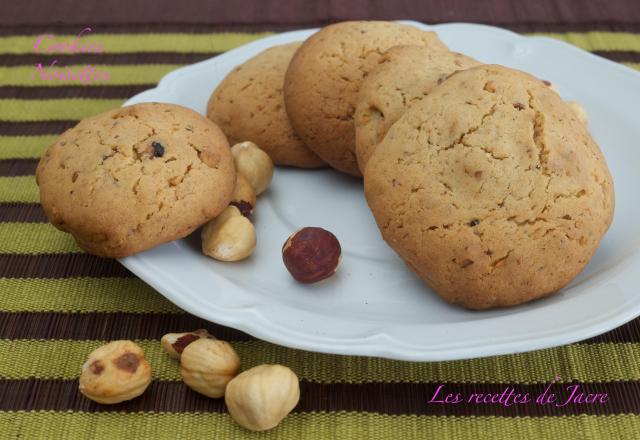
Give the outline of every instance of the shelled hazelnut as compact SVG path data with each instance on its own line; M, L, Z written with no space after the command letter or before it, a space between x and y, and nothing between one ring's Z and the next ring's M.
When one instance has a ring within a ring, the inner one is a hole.
M172 358L179 360L184 349L188 345L194 341L201 338L216 339L213 335L209 334L208 330L200 329L191 332L175 333L169 333L164 335L161 339L161 343L163 350Z
M204 395L215 398L223 396L228 382L236 375L240 366L240 359L229 343L223 341L205 338L201 338L194 341L185 347L181 355L181 375L185 384L195 391Z
M282 252L284 264L294 279L302 283L313 283L332 276L336 271L341 260L341 246L335 235L324 229L317 227L305 227L296 232L289 237L283 246Z
M79 389L81 393L93 401L104 404L113 404L132 399L142 394L151 382L151 368L144 356L143 350L134 342L127 340L117 340L102 346L91 352L88 359L83 366L79 381Z
M282 365L260 365L241 373L228 383L225 395L225 402L232 418L241 426L252 431L262 431L271 429L278 425L293 409L298 403L300 396L299 379L292 370Z

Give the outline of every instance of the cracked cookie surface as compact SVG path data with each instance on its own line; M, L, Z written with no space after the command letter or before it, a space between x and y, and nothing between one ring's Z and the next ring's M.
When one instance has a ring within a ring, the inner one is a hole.
M354 116L356 153L359 169L363 172L367 161L375 148L382 140L391 126L397 121L408 108L420 101L435 87L446 79L449 75L458 70L465 70L481 63L460 53L438 50L425 46L396 46L386 51L377 64L363 80L360 89L358 101Z
M289 121L284 105L283 83L285 73L290 61L301 42L297 42L269 48L232 70L214 91L208 103L207 116L219 125L231 144L246 141L254 142L269 155L275 164L306 168L316 168L326 166L325 162L309 149L295 133Z
M361 175L355 157L355 132L353 117L361 81L376 64L386 50L396 45L420 45L446 50L446 46L440 41L434 32L423 31L412 26L389 22L367 21L353 21L329 25L308 38L297 51L287 69L284 86L286 110L295 131L307 146L333 167L343 172L357 176Z
M541 81L525 73L499 66L486 65L455 73L399 119L372 155L365 169L365 193L383 237L415 273L449 302L476 309L514 305L552 294L570 282L588 263L612 220L614 205L613 183L602 153L586 129L566 103Z
M48 149L40 161L36 173L42 206L50 222L56 227L73 235L81 248L95 255L117 258L127 256L185 236L220 213L229 204L235 185L235 169L227 140L219 128L205 117L185 107L170 104L144 103L117 109L85 119L58 137Z

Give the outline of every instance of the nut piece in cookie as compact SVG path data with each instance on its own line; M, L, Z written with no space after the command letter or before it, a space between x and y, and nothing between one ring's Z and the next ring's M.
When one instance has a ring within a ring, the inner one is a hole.
M93 401L104 404L114 404L135 398L142 394L151 382L151 368L144 356L143 350L134 342L126 340L120 340L111 342L98 348L91 353L82 368L82 372L79 381L79 389L81 393Z
M283 86L286 69L293 55L301 43L297 42L269 48L232 70L218 86L210 97L207 108L207 116L219 126L232 144L242 141L248 140L260 145L276 165L285 165L303 168L316 168L326 166L325 162L309 149L304 144L294 132L287 115L284 104Z
M553 294L567 284L587 265L612 221L614 206L613 182L601 151L572 109L552 90L541 81L523 72L500 66L486 65L455 73L420 102L410 108L393 126L370 158L365 171L365 194L383 237L417 275L449 302L475 309L515 305Z
M51 223L58 228L72 234L81 248L95 255L117 258L127 256L188 235L200 225L217 216L230 202L236 180L235 169L228 142L218 127L202 115L184 107L171 104L146 103L120 108L85 119L54 141L40 161L36 173L42 207Z
M358 102L354 116L356 143L356 153L360 170L363 171L369 157L377 145L384 137L389 129L409 107L419 102L454 72L479 65L478 61L459 53L439 50L435 51L431 47L417 46L396 46L385 52L377 64L362 81Z
M306 145L335 169L356 176L361 175L356 162L353 116L357 103L358 93L362 80L378 62L386 50L396 45L421 45L437 50L447 50L445 46L433 32L427 32L411 26L394 22L372 21L349 21L326 26L306 40L293 57L286 72L284 89L286 110L294 130Z

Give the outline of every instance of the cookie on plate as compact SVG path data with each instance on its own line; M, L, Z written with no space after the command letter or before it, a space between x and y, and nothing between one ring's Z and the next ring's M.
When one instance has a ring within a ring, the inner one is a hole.
M565 102L541 81L525 73L500 66L485 65L455 73L420 102L410 108L393 126L371 156L365 170L365 190L367 199L384 238L416 274L449 302L475 309L514 305L552 294L570 282L587 264L612 221L614 196L612 180L603 155L583 124Z
M124 257L185 236L220 213L229 204L235 185L236 174L228 142L219 128L205 117L185 107L170 104L146 103L116 109L84 120L58 137L48 149L38 165L36 175L42 207L51 223L58 228L72 234L80 247L92 254L108 257Z
M460 53L445 51L434 51L428 47L418 46L396 46L388 50L380 59L377 65L362 82L354 117L356 154L359 168L363 172L367 161L376 145L382 140L391 126L400 118L407 108L423 99L435 87L455 71L467 69L481 63Z
M286 109L294 129L306 145L333 167L350 175L361 176L355 154L355 133L353 118L361 81L377 63L387 49L399 45L421 45L437 50L447 50L445 46L433 32L423 31L415 27L393 22L367 21L352 21L330 25L320 30L305 41L295 54L286 72L284 89Z
M219 126L232 144L244 141L252 141L268 154L275 164L306 168L319 168L327 164L308 148L293 131L284 106L283 86L285 72L293 55L301 43L297 42L271 47L250 59L230 72L214 91L209 100L206 115Z

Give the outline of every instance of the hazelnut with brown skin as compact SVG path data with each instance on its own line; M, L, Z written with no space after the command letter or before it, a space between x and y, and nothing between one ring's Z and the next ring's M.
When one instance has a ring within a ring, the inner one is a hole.
M83 366L79 381L79 389L81 393L93 401L104 404L113 404L132 399L142 394L151 382L151 367L144 357L144 352L137 344L128 340L117 340L102 346L93 351Z
M286 267L295 280L302 283L313 283L328 278L335 273L341 260L341 246L335 235L324 229L317 227L305 227L291 235L285 243L282 250L283 260Z
M173 359L180 359L182 353L184 349L188 345L194 341L201 338L216 339L213 335L209 334L208 330L200 329L191 332L177 333L169 333L164 335L161 339L161 344L164 351Z

